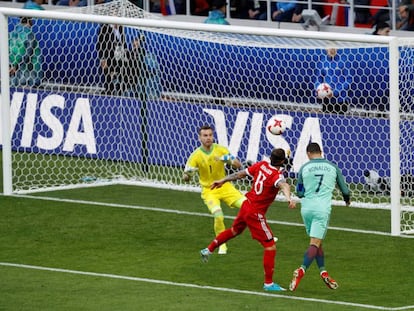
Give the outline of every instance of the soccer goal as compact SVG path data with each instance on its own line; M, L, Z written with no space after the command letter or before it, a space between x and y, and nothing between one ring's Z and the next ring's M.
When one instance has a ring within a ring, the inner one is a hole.
M175 22L155 17L126 1L113 1L102 5L53 11L38 11L0 8L0 32L10 36L0 36L2 108L1 118L4 191L6 195L120 183L188 190L198 190L196 179L186 185L181 178L184 165L192 150L199 145L197 130L203 124L214 125L217 143L228 146L232 153L244 162L262 160L275 147L284 148L290 156L289 178L294 182L299 167L307 161L305 147L311 140L321 144L325 156L340 167L352 191L352 207L391 209L391 235L414 233L413 171L414 40L406 38L343 34ZM18 35L28 17L32 21L29 29L33 34L39 51L37 61L41 64L38 83L15 78L19 68L30 70L27 59L18 59ZM113 41L99 39L102 25L122 25L122 49L108 58L100 49ZM286 129L282 135L273 135L265 129L274 117L286 123ZM370 188L365 179L366 171L374 171L386 182ZM320 83L327 83L332 89L336 103L316 91ZM115 59L122 60L114 72L104 65ZM340 194L335 193L335 204L342 204ZM337 53L328 60L327 49ZM249 184L239 183L240 190L246 190ZM16 72L9 76L9 67L14 65Z

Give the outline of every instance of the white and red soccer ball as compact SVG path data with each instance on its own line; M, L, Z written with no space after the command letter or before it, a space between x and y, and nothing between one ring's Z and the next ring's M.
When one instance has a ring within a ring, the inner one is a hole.
M280 118L274 117L267 122L267 126L266 127L269 132L274 135L279 135L283 134L286 129L286 122Z
M316 90L316 94L318 98L322 99L329 96L333 93L332 89L330 85L326 83L322 83L320 84L319 84Z

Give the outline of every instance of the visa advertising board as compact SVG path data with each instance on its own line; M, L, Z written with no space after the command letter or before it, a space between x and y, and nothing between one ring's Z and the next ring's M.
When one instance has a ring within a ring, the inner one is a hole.
M374 169L384 176L389 176L390 158L389 152L390 140L389 120L382 118L371 118L301 112L291 112L274 108L253 108L249 109L219 104L193 103L170 101L148 101L144 105L135 99L40 91L34 92L15 90L11 92L11 116L12 150L87 158L128 161L141 163L144 154L148 155L147 164L182 167L190 154L199 144L197 130L202 124L210 124L216 129L215 137L218 143L228 146L231 152L243 161L247 160L256 161L265 158L275 146L289 150L293 163L292 172L297 172L300 166L307 161L305 149L310 140L320 143L326 158L336 163L342 170L348 182L361 182L364 169ZM274 136L266 130L267 122L275 116L285 121L287 128L283 135ZM413 155L412 145L407 152ZM411 167L408 162L401 167ZM148 152L142 152L145 145Z

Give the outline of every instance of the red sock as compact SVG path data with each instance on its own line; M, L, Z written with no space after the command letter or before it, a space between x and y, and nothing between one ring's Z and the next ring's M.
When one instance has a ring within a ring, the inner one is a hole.
M273 281L273 275L274 271L275 263L276 250L264 250L263 261L265 280L264 284L265 283L270 285Z
M209 245L208 248L211 253L215 251L214 250L222 244L233 238L234 236L231 229L229 228L220 233Z

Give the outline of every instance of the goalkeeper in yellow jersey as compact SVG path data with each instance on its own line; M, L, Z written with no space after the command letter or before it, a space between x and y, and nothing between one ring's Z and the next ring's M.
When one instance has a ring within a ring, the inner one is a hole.
M247 198L230 183L225 183L222 187L211 190L210 187L214 181L226 177L225 164L230 165L234 168L239 169L241 165L240 161L233 156L229 151L227 147L214 143L214 129L210 126L206 125L201 127L198 132L201 146L194 150L187 161L183 175L183 180L187 182L197 172L199 176L199 181L201 188L201 197L214 218L214 230L216 236L225 230L224 217L221 205L221 200L230 207L240 208L243 201ZM218 254L227 254L227 244L222 244L218 250Z

